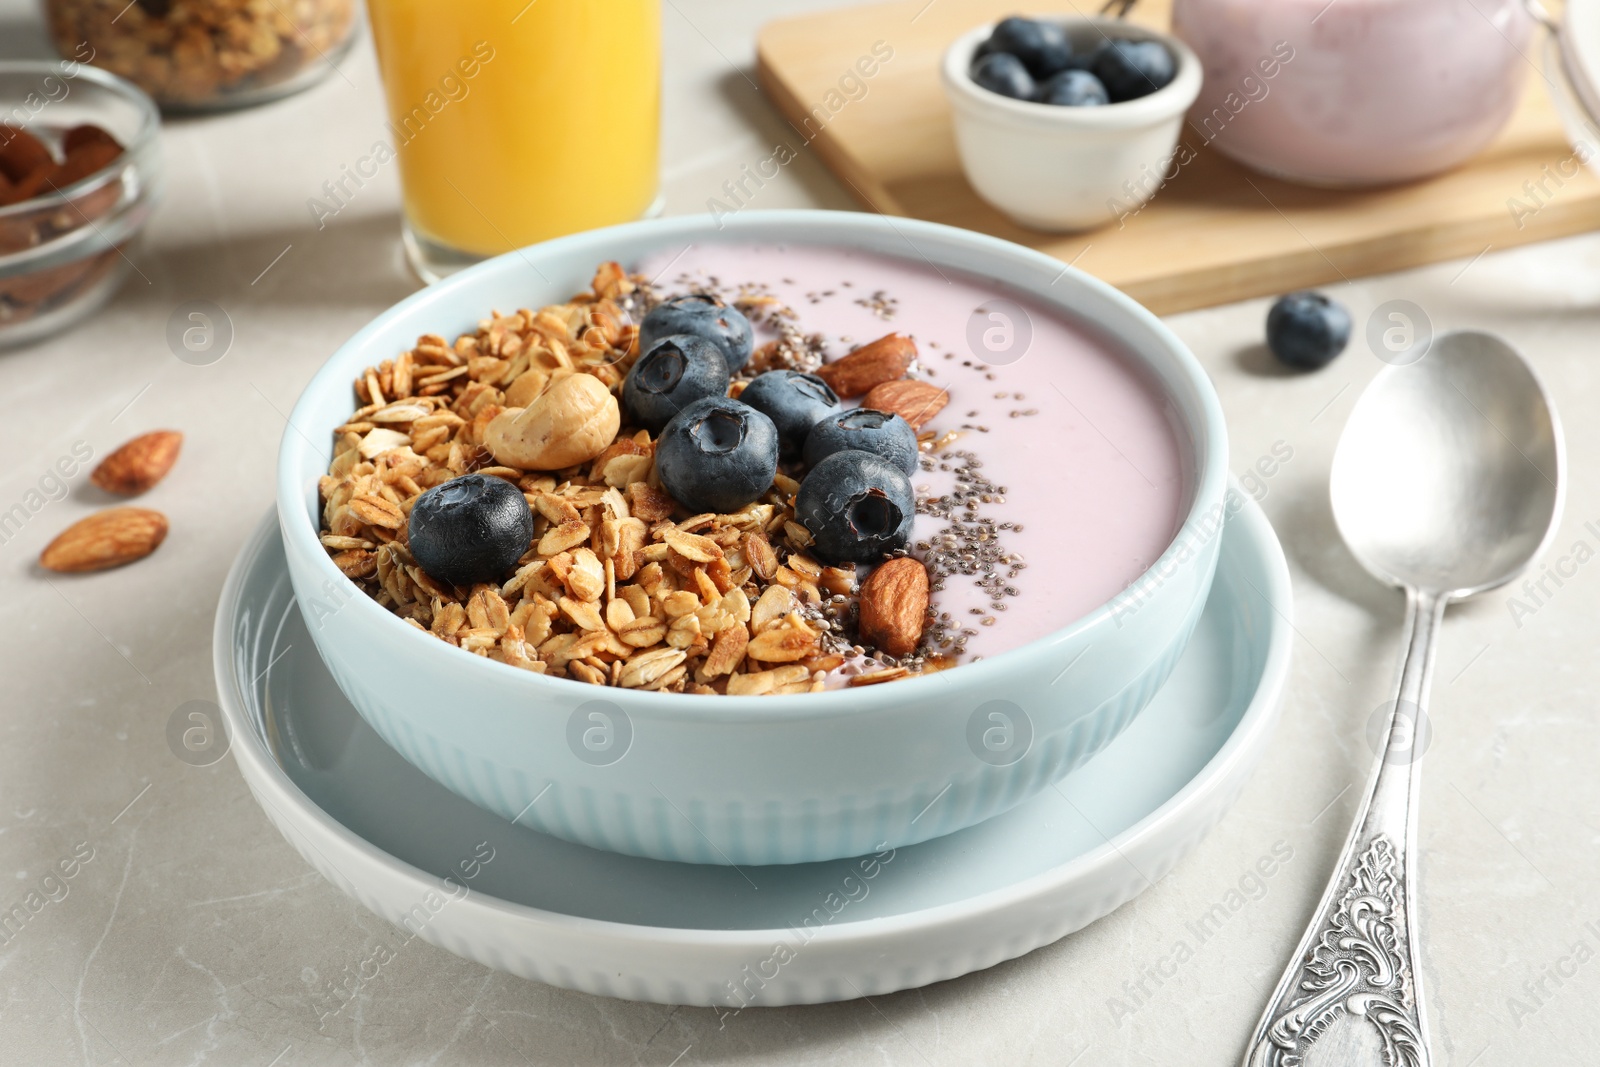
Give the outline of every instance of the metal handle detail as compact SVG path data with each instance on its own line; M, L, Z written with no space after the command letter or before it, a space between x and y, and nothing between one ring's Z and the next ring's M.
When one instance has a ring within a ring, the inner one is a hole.
M1318 1061L1357 1067L1429 1067L1431 1061L1418 974L1414 857L1419 772L1415 730L1422 725L1438 629L1448 597L1411 592L1408 597L1409 621L1405 655L1386 742L1376 762L1365 800L1315 915L1256 1028L1244 1061L1247 1067L1297 1067L1313 1044L1320 1044ZM1410 731L1403 729L1407 715L1411 715Z

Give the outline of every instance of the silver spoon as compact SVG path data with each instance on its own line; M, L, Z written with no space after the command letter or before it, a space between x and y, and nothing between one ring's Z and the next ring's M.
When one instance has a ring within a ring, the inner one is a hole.
M1419 362L1383 368L1356 404L1337 447L1329 485L1336 524L1355 557L1375 576L1406 591L1409 619L1401 670L1384 751L1378 756L1362 807L1317 911L1255 1030L1246 1054L1246 1067L1337 1065L1343 1067L1428 1067L1431 1061L1418 967L1416 838L1419 760L1426 738L1426 707L1438 631L1447 603L1501 586L1525 570L1553 534L1563 505L1564 448L1555 409L1525 359L1504 341L1488 333L1464 331L1440 335Z

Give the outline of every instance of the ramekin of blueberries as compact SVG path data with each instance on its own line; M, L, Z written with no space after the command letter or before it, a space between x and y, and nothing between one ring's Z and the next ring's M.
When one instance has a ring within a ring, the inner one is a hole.
M1032 18L1013 16L962 35L947 51L942 70L945 93L952 106L958 148L968 180L981 197L1019 223L1034 229L1061 232L1094 228L1134 213L1172 175L1183 117L1198 95L1202 75L1197 57L1178 39L1118 20L1100 17Z

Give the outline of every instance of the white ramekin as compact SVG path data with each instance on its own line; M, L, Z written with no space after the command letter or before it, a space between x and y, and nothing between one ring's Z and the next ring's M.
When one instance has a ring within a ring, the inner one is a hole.
M977 27L956 40L945 52L941 81L951 106L959 154L968 180L983 199L1026 228L1056 232L1080 231L1115 222L1136 211L1184 161L1177 148L1185 114L1201 90L1201 67L1195 54L1176 38L1114 19L1083 17L1048 20L1064 26L1076 50L1085 50L1103 38L1159 41L1171 51L1177 67L1173 82L1142 98L1098 107L1063 107L1013 99L977 86L968 73L975 50L992 32L993 24Z

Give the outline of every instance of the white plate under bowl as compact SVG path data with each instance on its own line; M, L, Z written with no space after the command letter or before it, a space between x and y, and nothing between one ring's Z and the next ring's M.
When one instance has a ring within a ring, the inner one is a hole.
M225 585L217 615L214 656L219 693L237 764L266 814L314 868L372 911L463 957L527 978L596 994L673 1004L740 1006L827 1002L918 986L982 969L1051 942L1111 912L1168 871L1222 816L1257 763L1275 723L1289 663L1291 596L1283 552L1262 512L1233 488L1215 584L1193 638L1169 681L1142 715L1099 755L1043 794L985 823L874 858L743 868L665 862L593 850L515 825L456 796L407 763L378 737L343 696L314 649L292 596L276 518L270 514L241 553Z

